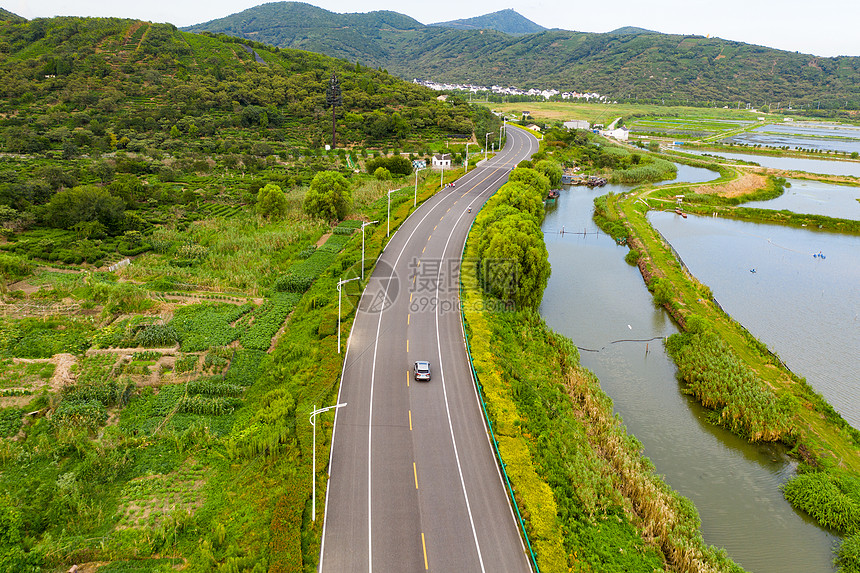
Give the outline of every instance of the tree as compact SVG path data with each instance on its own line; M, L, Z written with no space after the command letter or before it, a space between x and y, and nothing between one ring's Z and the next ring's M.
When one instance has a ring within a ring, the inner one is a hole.
M391 172L384 167L378 167L374 172L374 176L377 180L382 181L391 179Z
M550 185L553 189L560 187L563 171L561 167L557 162L549 160L540 160L534 164L534 169L541 173L549 179Z
M288 208L286 196L278 185L270 183L259 190L257 197L256 211L259 216L271 219L279 219L285 216Z
M491 205L495 204L502 205L508 205L520 211L531 215L538 224L543 221L545 213L543 201L543 196L537 193L534 188L527 186L520 182L509 182L502 186L493 197Z
M346 216L352 207L353 202L349 183L341 173L330 171L322 171L317 174L312 181L308 192L305 197L303 207L307 214L321 218L341 220Z
M538 310L550 273L548 254L539 225L531 216L525 213L517 213L509 215L487 227L484 231L479 247L481 262L481 277L485 290L500 299L514 302L518 308Z
M546 196L550 189L550 182L548 178L534 169L522 168L518 167L510 172L509 181L514 182L520 182L534 189L542 198Z
M107 189L93 186L83 186L57 192L44 207L43 216L48 225L59 228L70 229L80 222L98 221L114 235L121 230L125 207L125 202L120 198L112 196Z

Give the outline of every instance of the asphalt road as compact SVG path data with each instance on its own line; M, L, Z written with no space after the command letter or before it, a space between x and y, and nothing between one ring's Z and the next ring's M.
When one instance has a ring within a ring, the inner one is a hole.
M428 200L407 219L388 243L362 296L348 343L338 403L348 403L336 411L319 570L323 572L524 572L531 569L490 444L467 359L459 309L459 263L466 234L479 206L502 185L516 164L537 151L537 140L525 131L509 125L504 150ZM410 371L415 360L429 360L433 376L430 382L415 382Z

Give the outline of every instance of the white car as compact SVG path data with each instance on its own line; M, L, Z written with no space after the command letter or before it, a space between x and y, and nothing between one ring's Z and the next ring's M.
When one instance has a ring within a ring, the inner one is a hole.
M430 381L431 377L430 367L430 363L427 361L416 361L413 367L414 379L417 381Z

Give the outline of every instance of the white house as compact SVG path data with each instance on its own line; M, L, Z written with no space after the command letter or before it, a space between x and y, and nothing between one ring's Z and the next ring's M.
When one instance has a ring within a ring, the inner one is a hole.
M598 133L603 136L613 138L620 141L627 141L629 138L629 131L626 127L621 127L621 128L602 130Z
M566 129L581 129L588 130L592 128L589 122L584 120L570 120L572 121L567 121L563 124Z
M452 159L451 154L435 154L432 159L432 168L437 169L450 169L452 165Z

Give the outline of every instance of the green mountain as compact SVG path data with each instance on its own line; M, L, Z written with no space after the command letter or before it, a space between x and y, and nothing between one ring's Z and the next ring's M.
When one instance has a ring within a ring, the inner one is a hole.
M53 18L0 25L0 138L9 152L37 152L74 143L78 147L103 147L107 131L128 139L132 148L152 146L152 142L162 143L164 135L175 123L184 134L193 123L199 136L211 137L227 129L258 124L262 115L267 117L266 131L279 147L316 146L330 142L331 113L326 111L326 92L331 74L338 74L342 95L340 141L346 143L377 144L472 132L470 107L456 99L441 103L433 91L374 69L306 51L272 48L256 42L225 36L182 32L170 25L118 19ZM62 109L62 114L51 120L25 121L18 117L46 117L51 109ZM80 129L90 134L86 137L79 136Z
M463 30L493 30L512 35L523 35L544 32L545 28L527 19L512 9L506 9L489 14L472 18L455 20L430 24L432 26L442 27Z
M464 30L423 25L412 19L395 13L337 14L297 2L280 2L256 7L231 16L187 28L198 32L206 30L262 41L282 47L299 47L383 68L401 77L431 79L436 81L558 89L564 91L595 91L617 99L659 99L727 103L750 102L757 106L782 101L801 105L819 101L821 107L860 107L860 57L825 58L715 38L664 34L640 29L623 28L611 33L589 33L553 30L518 37L493 30Z
M11 22L16 23L26 21L26 19L5 9L0 6L0 21Z
M275 46L303 49L353 61L357 60L376 66L387 60L394 46L391 41L392 37L413 34L426 27L416 20L395 12L385 11L350 14L337 14L302 2L274 2L261 5L227 17L185 28L186 31L199 33L205 31L240 37Z

